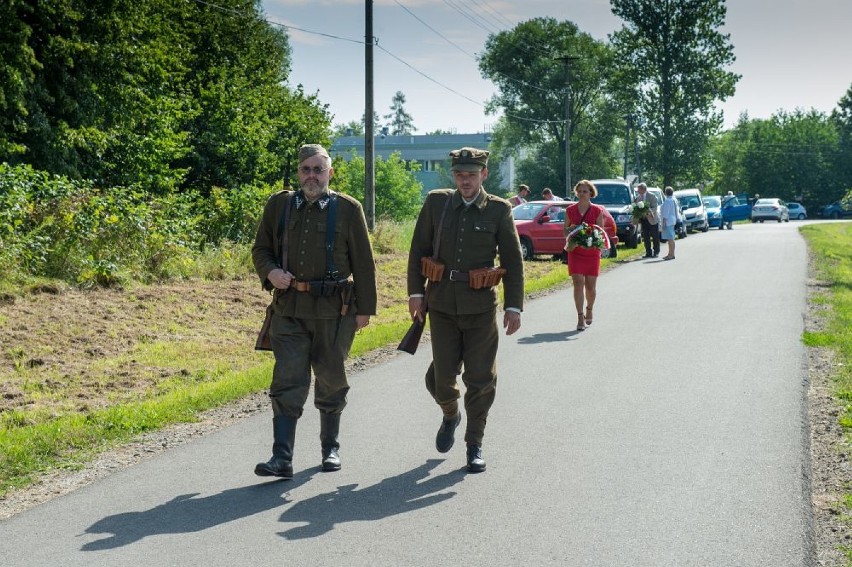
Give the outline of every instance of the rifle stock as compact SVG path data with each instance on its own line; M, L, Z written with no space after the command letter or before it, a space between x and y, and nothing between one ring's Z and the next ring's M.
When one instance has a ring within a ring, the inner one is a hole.
M403 351L413 355L415 354L422 336L425 325L426 324L418 319L414 319L414 320L398 346L397 350Z

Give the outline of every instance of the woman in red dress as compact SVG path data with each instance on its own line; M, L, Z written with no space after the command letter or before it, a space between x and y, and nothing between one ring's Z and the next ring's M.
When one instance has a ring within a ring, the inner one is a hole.
M596 297L596 281L600 272L601 250L596 248L585 248L570 240L567 244L567 256L568 270L573 282L573 295L578 317L577 330L582 331L593 323L593 308ZM603 226L605 221L604 210L602 206L591 203L591 199L597 196L598 192L594 184L587 180L582 180L575 185L574 190L578 202L567 207L565 219L564 232L567 236L572 229L584 222L589 225ZM584 301L586 306L584 311Z

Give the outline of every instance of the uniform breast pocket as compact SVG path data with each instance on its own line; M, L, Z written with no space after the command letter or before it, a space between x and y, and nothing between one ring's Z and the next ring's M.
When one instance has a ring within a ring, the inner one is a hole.
M476 242L494 241L497 226L497 223L488 221L476 221L473 225L473 237Z

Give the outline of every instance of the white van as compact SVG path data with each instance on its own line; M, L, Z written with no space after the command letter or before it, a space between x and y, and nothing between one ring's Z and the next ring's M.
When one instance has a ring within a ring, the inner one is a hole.
M683 189L674 191L674 196L677 200L681 209L687 231L698 230L706 233L709 229L709 224L707 216L707 212L699 189Z

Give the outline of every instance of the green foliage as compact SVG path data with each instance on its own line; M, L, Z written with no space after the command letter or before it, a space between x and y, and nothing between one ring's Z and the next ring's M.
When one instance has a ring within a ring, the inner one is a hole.
M264 21L255 0L221 0L214 5L166 0L91 2L84 0L29 1L13 0L0 7L5 32L0 37L0 162L27 164L77 180L88 179L101 186L132 186L163 196L177 189L207 193L212 186L229 187L274 182L288 171L289 150L306 142L328 143L329 113L314 95L306 96L301 87L286 87L290 64L290 48L286 34Z
M386 161L377 155L374 163L375 179L375 207L376 217L397 220L405 220L416 216L422 204L421 194L422 185L412 174L420 168L418 163L407 163L401 159L399 152L394 152ZM365 172L365 160L353 152L348 162L341 158L336 158L334 162L335 173L332 182L332 188L364 202Z
M607 45L582 32L571 22L558 22L552 18L537 18L518 24L514 29L489 36L479 65L483 75L498 86L500 92L489 101L489 109L502 108L504 116L494 134L494 139L491 146L497 154L517 154L517 147L531 147L533 156L522 167L534 185L556 188L565 188L565 136L566 72L571 94L571 146L572 178L597 177L609 173L613 166L610 150L615 136L621 129L617 124L619 114L614 110L608 80L612 54ZM566 64L560 58L564 56L578 57Z
M779 111L767 120L750 120L745 116L741 117L736 127L720 136L712 146L714 192L723 193L728 190L781 198L792 201L801 201L807 208L815 213L820 206L838 200L846 191L850 182L838 164L843 153L836 123L825 115L814 110L807 112L798 110L792 113Z
M408 135L417 131L413 124L413 117L406 111L404 107L406 100L404 93L401 91L397 91L392 100L392 104L390 108L390 113L384 116L390 131L390 135L396 136L399 135Z
M227 277L245 272L249 263L246 248L253 241L259 216L273 189L265 185L247 186L230 191L214 188L209 198L193 192L153 196L133 188L100 189L89 183L73 181L34 170L28 166L0 165L0 258L9 269L3 279L32 277L60 279L82 287L94 285L108 286L131 281L144 282L206 274L210 277Z
M612 12L624 21L624 27L612 35L612 44L617 53L618 68L616 78L628 100L633 100L639 117L644 168L660 174L664 185L675 185L675 180L692 184L706 178L703 159L709 140L722 126L722 116L713 106L733 95L738 76L724 69L734 62L733 48L728 37L719 31L725 22L726 8L724 0L692 0L681 2L658 2L650 0L611 0Z

